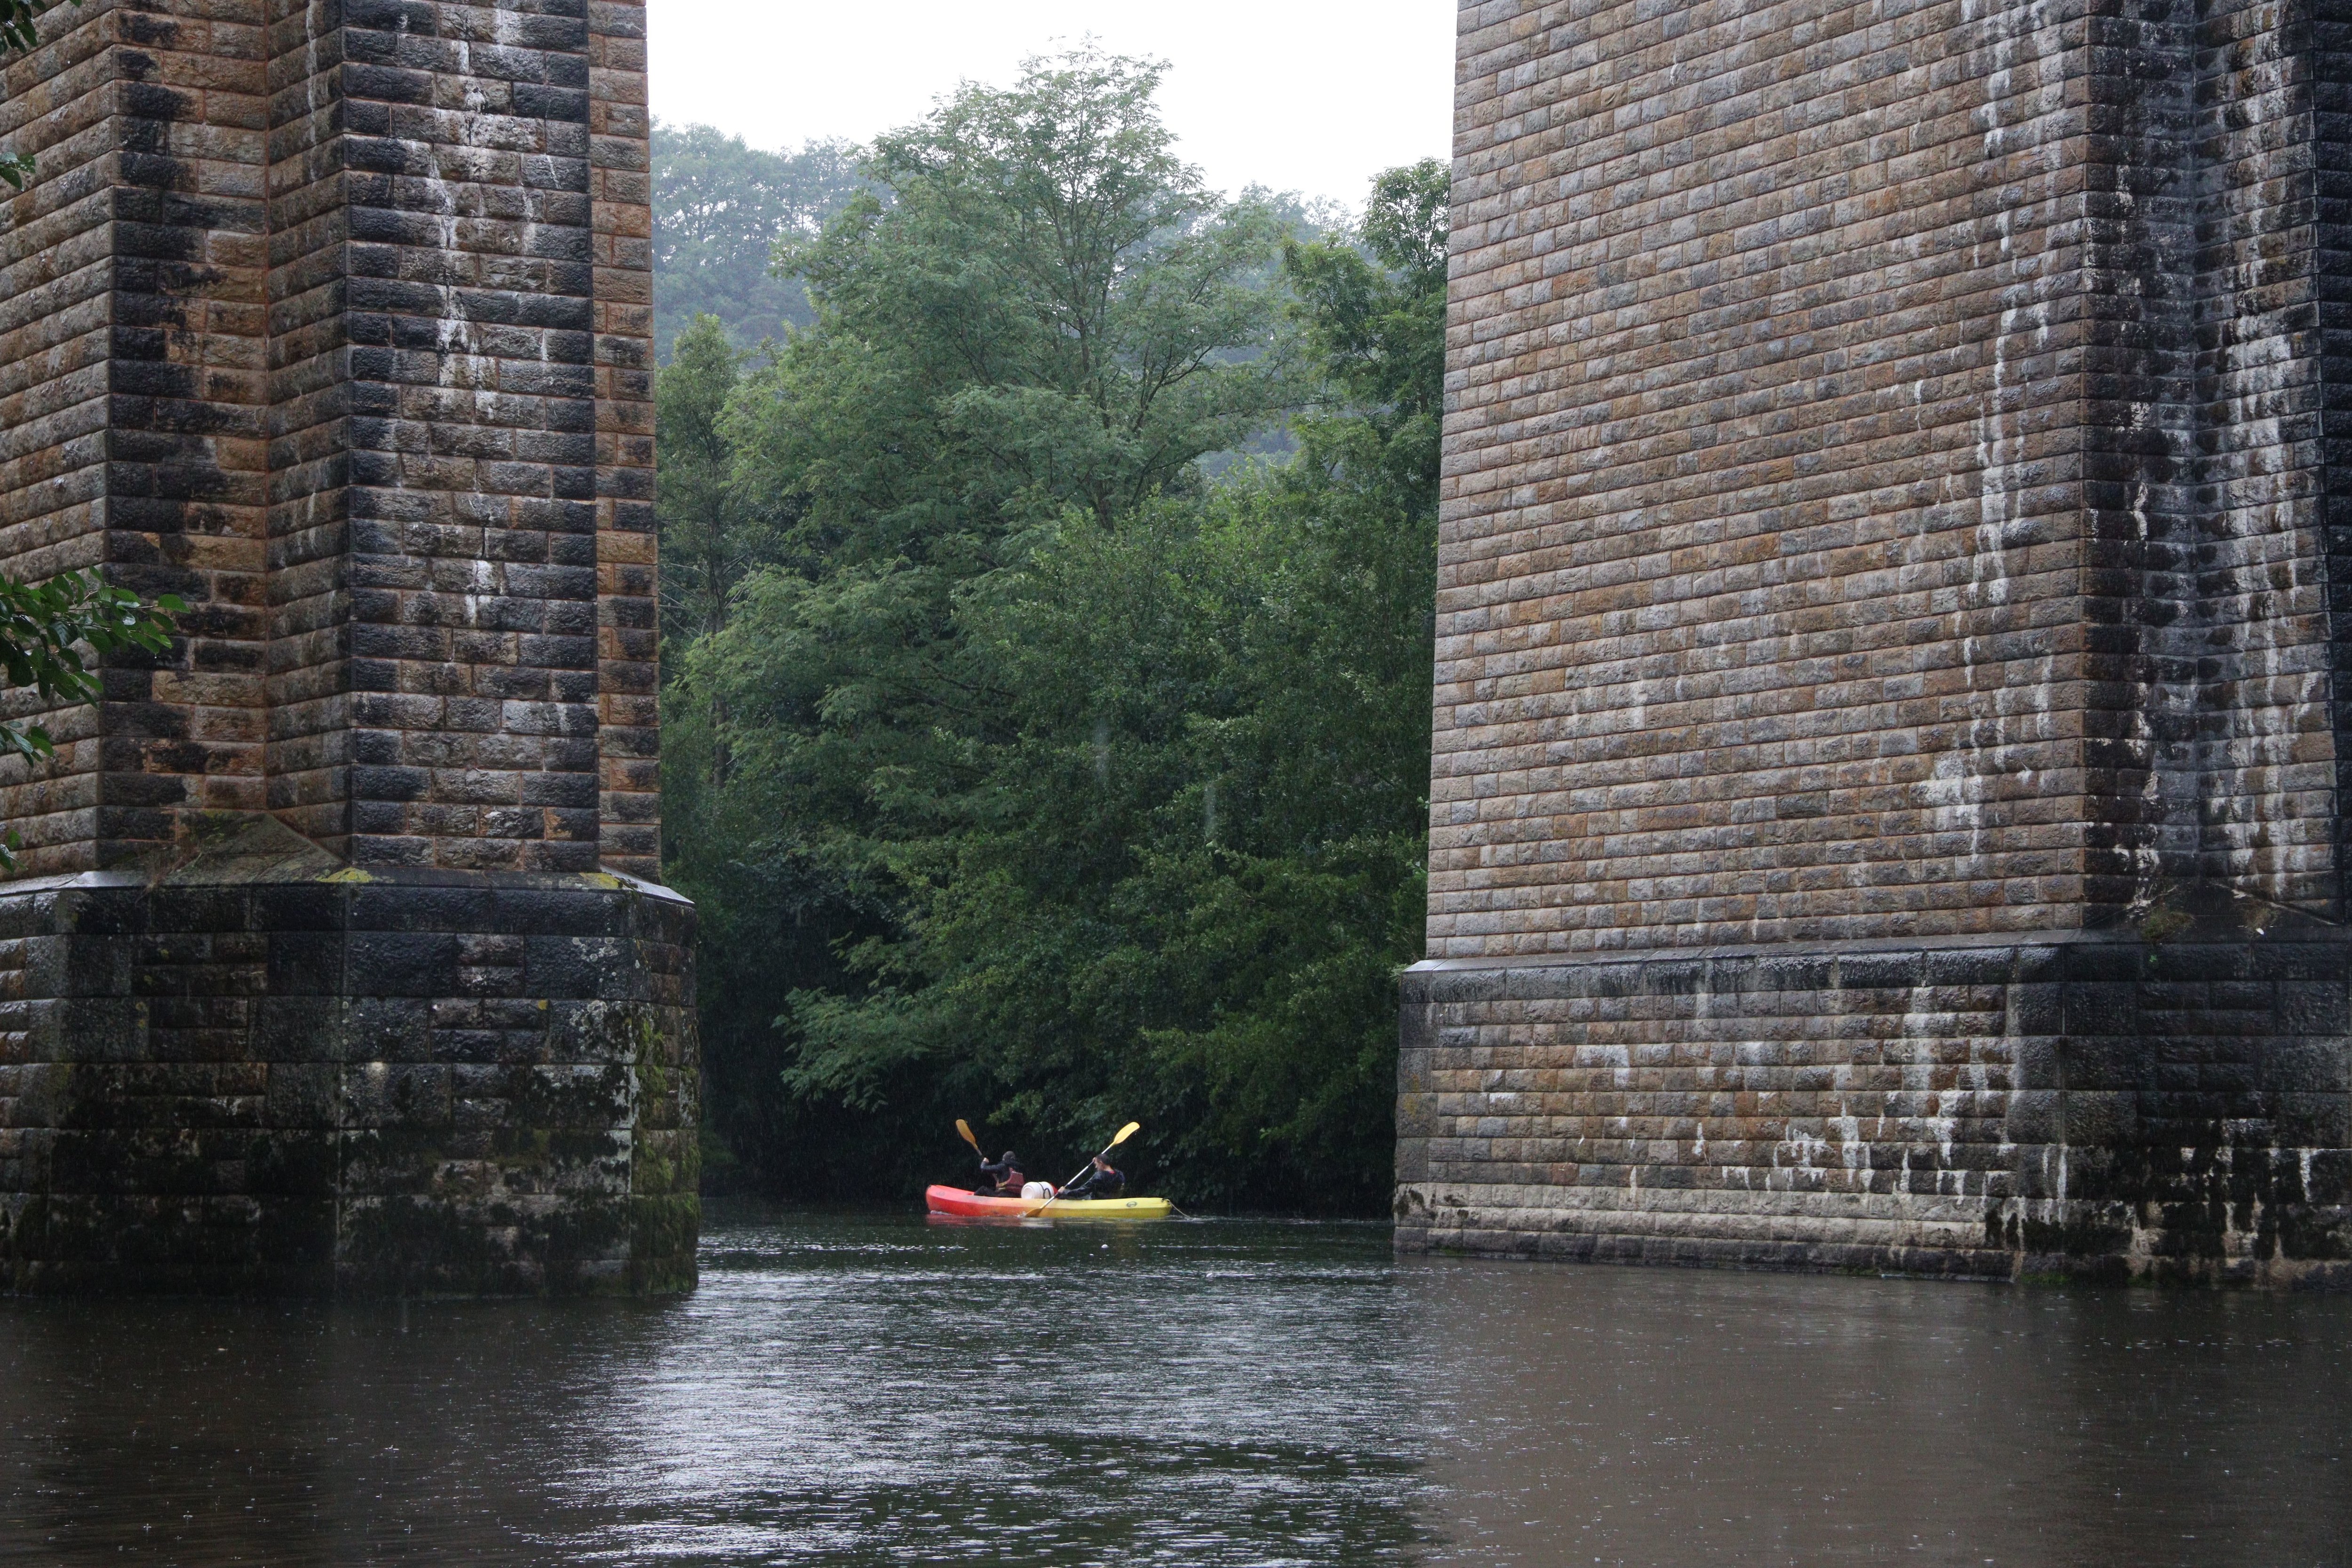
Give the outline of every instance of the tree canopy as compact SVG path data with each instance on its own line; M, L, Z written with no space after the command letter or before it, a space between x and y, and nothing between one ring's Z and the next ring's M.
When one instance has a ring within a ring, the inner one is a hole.
M1178 157L1153 105L1160 68L1085 50L1033 63L1012 88L965 87L919 123L879 139L859 170L868 187L780 260L806 287L812 322L750 362L707 320L684 331L660 384L667 692L665 781L670 875L704 910L704 1037L718 1155L806 1192L911 1188L955 1170L957 1114L1007 1140L1085 1152L1131 1115L1156 1185L1192 1203L1360 1212L1381 1207L1390 1184L1396 968L1417 951L1422 919L1445 178L1433 163L1382 175L1358 230L1317 237L1257 193L1222 200ZM1286 458L1234 458L1281 430Z
M799 279L776 274L770 264L777 243L809 237L866 184L857 172L858 149L843 141L813 141L795 154L750 149L742 139L700 125L676 126L656 121L650 135L656 290L655 326L656 356L666 361L689 323L701 315L714 316L725 339L741 350L813 320Z

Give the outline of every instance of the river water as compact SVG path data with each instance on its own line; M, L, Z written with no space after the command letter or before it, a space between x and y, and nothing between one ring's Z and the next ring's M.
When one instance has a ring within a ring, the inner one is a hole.
M1999 1287L1391 1258L1383 1226L1218 1222L1126 1228L928 1223L916 1216L715 1210L698 1295L677 1302L373 1306L0 1300L0 1563L220 1564L501 1563L1487 1564L1885 1563L2293 1565L2352 1562L2352 1300Z

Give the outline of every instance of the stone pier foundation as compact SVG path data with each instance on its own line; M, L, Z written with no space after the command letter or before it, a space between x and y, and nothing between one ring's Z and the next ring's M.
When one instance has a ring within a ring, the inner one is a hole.
M1607 1261L1915 1273L1973 1278L2080 1277L2352 1286L2352 1145L2343 1042L2352 1027L2352 942L2312 928L2267 942L2219 931L2156 947L2126 939L1858 944L1827 954L1751 948L1507 965L1423 964L1406 976L1397 1219L1399 1246Z
M2347 893L2352 675L2352 13L2256 0L1926 0L1857 5L1824 0L1465 0L1461 5L1426 961L1404 976L1399 1242L1642 1260L1971 1274L2091 1273L2311 1284L2347 1277L2352 980Z
M0 72L0 138L37 170L0 222L0 566L26 578L81 568L191 604L166 656L111 661L99 702L39 717L58 742L53 763L0 768L0 815L26 838L16 880L0 886L0 1289L420 1292L660 1291L690 1287L697 1223L690 907L659 886L649 199L642 4L620 0L89 0L44 14L40 47Z

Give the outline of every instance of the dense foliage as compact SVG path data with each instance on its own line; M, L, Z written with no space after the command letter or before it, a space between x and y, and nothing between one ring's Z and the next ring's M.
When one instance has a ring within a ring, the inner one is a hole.
M1397 966L1415 954L1422 921L1445 182L1435 163L1385 174L1356 234L1307 240L1265 200L1220 201L1171 151L1149 66L1084 52L1038 63L1010 90L967 87L920 124L879 140L861 169L870 186L783 259L807 289L814 322L753 364L709 321L684 332L660 383L667 691L665 777L671 876L703 909L703 1032L717 1168L803 1193L905 1192L969 1165L950 1122L962 1114L1041 1166L1076 1165L1124 1119L1144 1121L1129 1162L1155 1189L1200 1205L1375 1212L1389 1191ZM1230 454L1286 424L1292 457L1234 463Z
M770 267L778 242L810 236L865 185L856 170L857 150L845 142L810 142L797 153L765 153L707 126L656 123L651 137L656 272L658 279L655 324L657 354L667 361L677 338L698 316L713 315L732 344L744 349L812 320L803 284Z

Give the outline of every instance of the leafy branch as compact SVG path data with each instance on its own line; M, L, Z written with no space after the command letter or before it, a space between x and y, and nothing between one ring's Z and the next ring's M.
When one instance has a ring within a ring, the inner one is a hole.
M168 650L171 626L165 616L187 609L177 595L163 595L151 610L132 591L102 584L94 573L67 574L35 585L0 576L0 666L11 688L33 688L49 707L95 700L101 689L94 658L129 647L158 655ZM54 755L54 742L42 725L20 722L0 723L0 755L38 761Z
M0 668L11 689L31 688L50 709L96 700L101 692L97 660L126 648L159 655L170 649L170 616L184 612L187 605L176 595L163 595L149 607L131 591L104 584L94 572L66 574L37 584L0 576ZM29 763L54 757L54 740L41 724L18 721L0 723L0 757L20 757ZM21 837L13 827L0 833L0 871L14 871Z

